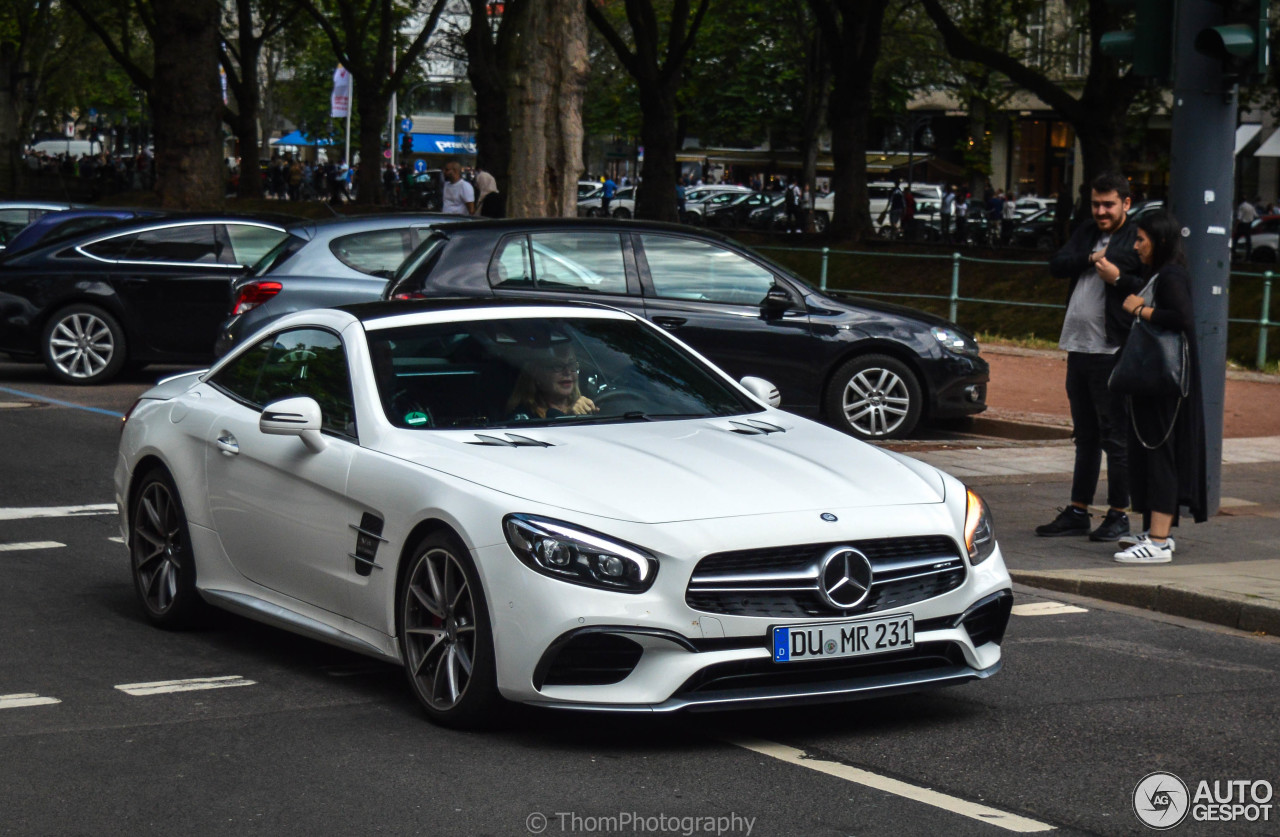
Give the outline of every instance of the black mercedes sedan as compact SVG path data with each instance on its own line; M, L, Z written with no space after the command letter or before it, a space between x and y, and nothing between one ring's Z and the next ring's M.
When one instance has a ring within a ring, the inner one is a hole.
M550 302L590 299L633 312L671 332L738 379L746 374L766 378L779 388L783 408L823 418L836 427L866 439L905 437L922 420L968 416L984 410L989 368L971 334L942 318L902 306L822 293L786 269L723 236L679 225L600 219L504 219L435 226L400 267L382 292L383 299L464 296L540 299ZM286 286L247 313L231 316L218 340L225 349L257 334L268 335L274 318L297 308ZM236 282L235 298L256 297L250 276ZM354 296L348 300L328 299L324 304L361 301Z
M217 328L224 318L232 280L274 246L286 233L281 225L240 216L206 215L151 218L93 230L0 259L0 350L20 360L42 360L56 379L72 384L99 384L114 378L127 364L136 367L152 362L195 363L211 361Z

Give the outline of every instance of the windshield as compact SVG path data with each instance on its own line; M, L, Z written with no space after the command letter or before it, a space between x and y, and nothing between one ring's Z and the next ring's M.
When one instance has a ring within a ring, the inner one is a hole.
M731 416L759 412L761 408L676 345L636 320L605 318L544 318L538 317L410 326L369 332L369 342L377 388L388 419L397 427L423 429L488 429Z
M288 235L268 251L255 263L250 272L251 277L260 277L278 268L302 248L307 242L302 238L292 235Z

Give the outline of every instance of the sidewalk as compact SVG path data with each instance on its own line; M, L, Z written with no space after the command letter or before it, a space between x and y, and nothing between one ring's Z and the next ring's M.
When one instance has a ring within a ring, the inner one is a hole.
M1116 545L1092 542L1085 537L1041 538L1034 535L1035 526L1050 520L1067 501L1075 449L1069 440L1039 441L980 440L891 444L892 448L939 467L979 489L991 508L1005 561L1015 582L1046 590L1071 593L1280 637L1280 478L1280 436L1224 440L1220 513L1201 525L1186 521L1174 531L1178 547L1171 564L1145 566L1119 565L1112 560ZM1093 508L1095 525L1106 508ZM1132 526L1140 528L1140 517L1133 517ZM1105 486L1100 486L1098 497L1105 498Z

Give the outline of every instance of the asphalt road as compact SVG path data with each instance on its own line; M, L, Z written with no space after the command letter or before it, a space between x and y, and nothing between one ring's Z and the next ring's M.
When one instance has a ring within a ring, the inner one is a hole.
M111 470L119 418L154 370L133 381L92 389L58 388L36 371L0 364L0 405L0 422L0 544L28 544L0 552L0 766L0 834L529 834L702 834L809 835L1004 834L1013 826L1050 828L1060 834L1145 832L1132 807L1134 786L1151 771L1170 771L1195 789L1199 781L1280 780L1275 744L1280 738L1280 642L1122 608L1020 591L1019 605L1059 602L1080 606L1013 618L1005 645L1005 670L988 681L923 695L814 708L665 718L586 715L511 707L495 730L483 734L446 731L425 721L396 668L226 614L189 633L150 628L137 610L114 514L38 518L12 509L111 503ZM1275 810L1269 823L1185 823L1176 830L1190 834L1276 833ZM118 686L219 677L222 688L134 695ZM93 410L48 404L14 391L83 404Z

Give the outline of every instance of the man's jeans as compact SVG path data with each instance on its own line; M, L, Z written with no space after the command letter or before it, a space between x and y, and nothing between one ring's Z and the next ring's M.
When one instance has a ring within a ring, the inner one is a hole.
M1067 363L1066 389L1070 404L1076 453L1071 493L1072 502L1089 505L1093 503L1099 477L1102 454L1106 452L1108 473L1108 503L1111 507L1123 509L1130 505L1127 451L1128 408L1124 397L1110 392L1107 383L1119 354L1108 355L1070 352Z

